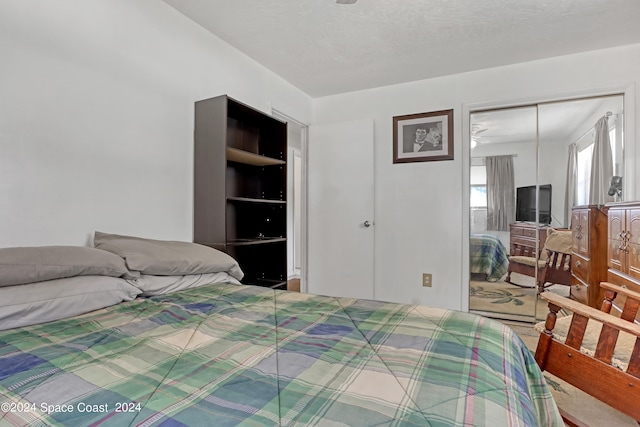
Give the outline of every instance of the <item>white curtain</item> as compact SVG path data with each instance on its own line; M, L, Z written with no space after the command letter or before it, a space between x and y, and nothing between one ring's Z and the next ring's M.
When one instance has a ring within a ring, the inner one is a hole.
M492 156L486 158L487 188L487 230L508 231L510 223L514 222L515 218L515 192L514 179L513 158L510 154L506 156Z
M610 184L611 177L613 176L613 165L612 154L609 136L609 130L606 116L598 120L594 127L595 133L594 147L592 156L589 199L589 204L601 205L614 200L612 196L607 195Z
M577 166L578 158L577 144L573 143L568 146L568 157L566 181L565 196L565 204L564 227L570 228L572 209L576 205L577 196L577 188L578 170Z

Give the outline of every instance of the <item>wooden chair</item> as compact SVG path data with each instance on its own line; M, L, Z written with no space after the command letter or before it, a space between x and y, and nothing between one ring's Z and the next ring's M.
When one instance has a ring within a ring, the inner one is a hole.
M536 285L541 293L548 284L560 284L571 286L571 281L570 260L572 249L572 232L568 229L558 229L548 228L544 245L537 257L532 249L519 245L516 243L512 243L512 254L509 258L509 262L507 274L505 281L518 286L523 286L512 281L510 274L514 272L532 277L536 277L536 269L537 275Z
M544 330L540 335L534 358L542 370L548 372L580 389L601 401L640 422L640 325L634 322L640 303L640 294L603 281L600 286L605 289L605 298L599 310L550 292L541 293L542 298L548 301L550 311L545 321ZM611 363L620 332L625 332L635 339L626 369L615 367ZM593 356L583 353L581 349L588 322L600 322L601 326ZM573 313L566 339L562 340L554 336L557 314L562 308ZM610 313L612 302L618 294L624 295L626 299L621 319ZM561 413L567 425L574 426L583 426L587 425L561 409Z
M554 250L546 249L547 258L542 269L538 273L537 282L538 292L541 293L548 287L557 284L568 286L571 286L572 282L571 277L571 253L567 253Z
M512 282L511 275L513 272L531 277L535 277L536 273L536 265L540 268L541 264L535 260L539 260L541 251L537 252L529 246L516 243L511 243L511 253L509 260L507 275L505 281L514 285L521 286L518 283Z

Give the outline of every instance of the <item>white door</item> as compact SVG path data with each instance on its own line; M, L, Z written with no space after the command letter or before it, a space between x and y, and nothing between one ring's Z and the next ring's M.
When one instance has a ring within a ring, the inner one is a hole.
M307 291L316 294L370 299L374 297L374 180L373 119L314 126L309 127L308 158L308 232Z

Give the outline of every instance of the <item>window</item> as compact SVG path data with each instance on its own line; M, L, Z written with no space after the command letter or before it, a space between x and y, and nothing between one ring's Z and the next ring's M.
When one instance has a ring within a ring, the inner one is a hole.
M487 190L486 185L471 185L470 190L470 208L487 208Z
M616 154L617 149L616 136L616 126L614 125L610 128L609 135L612 153L612 159L614 159L614 167L615 165L615 159L617 159L618 158ZM616 173L615 168L614 170L614 176Z
M487 206L486 172L486 164L481 164L479 165L472 165L470 168L470 208L486 208Z
M590 182L591 162L594 144L592 143L583 149L578 151L577 170L577 180L576 185L577 189L576 194L577 198L576 205L584 205L588 204Z

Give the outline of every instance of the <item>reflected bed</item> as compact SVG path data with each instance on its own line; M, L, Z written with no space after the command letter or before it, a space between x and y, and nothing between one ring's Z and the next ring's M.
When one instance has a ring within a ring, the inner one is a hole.
M493 282L499 280L507 273L509 254L507 249L503 243L495 236L490 234L472 234L470 237L470 273L484 274L487 281Z

